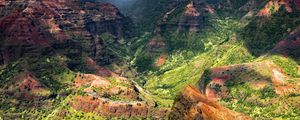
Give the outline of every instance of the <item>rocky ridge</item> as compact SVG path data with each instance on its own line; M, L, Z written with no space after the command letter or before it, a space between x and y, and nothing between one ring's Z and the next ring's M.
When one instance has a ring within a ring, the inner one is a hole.
M251 120L251 118L247 116L240 113L238 113L228 109L213 101L212 101L200 92L197 88L191 86L187 86L181 93L175 101L173 106L172 111L170 114L170 119L187 120L222 120Z

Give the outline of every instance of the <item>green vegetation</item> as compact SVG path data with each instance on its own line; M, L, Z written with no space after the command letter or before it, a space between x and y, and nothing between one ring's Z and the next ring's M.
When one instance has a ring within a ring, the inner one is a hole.
M39 119L48 120L59 119L74 120L78 119L87 120L106 120L105 118L101 117L101 116L94 113L88 113L81 111L74 110L70 105L69 105L71 101L74 96L73 95L69 95L71 96L66 97L66 99L62 101L61 102L56 109L54 109L51 113L44 117Z
M49 114L50 114L52 110L56 109L61 101L62 100L57 98L51 99L49 99L41 101L37 101L31 100L32 101L26 100L21 100L13 98L11 97L13 96L2 96L2 97L0 101L0 114L2 111L1 117L4 119L40 119L44 118Z
M136 58L136 59L135 63L138 71L141 72L148 70L151 70L155 68L153 66L154 60L150 55L146 54L140 54L142 55L138 55Z
M202 40L203 39L199 39L201 35L202 34L196 33L182 32L178 33L173 31L165 31L163 34L164 38L166 39L165 41L168 46L168 51L171 52L178 50L191 50L195 52L200 52L204 50L205 48L204 44Z
M179 49L174 52L168 56L166 61L164 65L160 66L157 71L151 71L145 74L145 78L148 80L144 87L151 92L154 96L160 106L171 106L174 99L179 92L186 86L190 84L196 85L200 79L201 76L208 68L213 67L249 62L253 61L255 58L241 44L236 42L232 36L243 24L238 24L235 20L228 18L220 19L222 18L213 20L213 27L208 30L204 30L199 36L195 35L196 36L191 35L186 37L193 37L191 38L184 39L186 43L193 40L200 41L199 43L191 43L197 46L201 47L202 51L197 48L191 48L195 50L186 49L180 51L180 44L178 45ZM175 36L171 38L180 38ZM222 41L228 39L226 42ZM207 45L200 45L206 43ZM185 49L183 46L181 49ZM204 51L204 47L207 48Z
M166 0L142 0L144 1L136 0L133 5L130 5L133 7L127 8L123 11L123 12L128 15L133 19L133 21L137 23L138 27L138 31L143 32L148 32L152 31L157 24L157 20L158 21L162 18L168 7L166 7L172 3L172 1ZM148 19L145 19L146 18Z
M4 84L9 81L14 79L17 75L18 77L18 74L22 72L23 70L21 66L20 61L16 61L16 62L11 63L7 65L0 69L0 86L6 85Z
M300 76L298 74L298 69L297 67L298 65L293 59L286 57L278 55L269 55L271 56L262 57L257 60L257 61L268 60L272 61L273 62L277 65L281 67L284 71L287 74L292 77L296 77Z
M300 23L300 12L296 11L292 13L287 13L284 11L279 11L271 16L270 18L266 18L262 17L263 18L257 17L253 19L240 33L240 35L246 46L250 51L253 54L257 56L261 55L268 52L272 49L273 49L276 44L285 37L287 36L289 32L297 27Z
M233 45L228 48L224 47L225 45L218 48L220 49L210 50L201 54L188 61L172 63L176 65L166 65L169 66L173 66L166 70L163 65L161 71L156 73L149 73L147 76L148 80L145 86L145 88L151 92L155 96L162 99L160 105L163 106L170 106L172 102L164 103L164 101L169 101L173 100L180 91L186 86L190 84L196 85L204 71L209 68L215 66L227 65L236 64L242 62L249 62L253 60L253 57L248 53L250 57L246 59L242 56L238 58L232 54L238 51L240 52L240 47ZM232 51L224 49L233 49ZM223 57L215 57L219 55ZM222 63L218 62L222 60Z
M300 11L289 13L283 10L273 11L271 17L253 17L246 20L238 17L246 15L239 8L249 2L245 0L213 1L207 1L218 6L216 14L202 13L205 18L202 29L198 32L179 31L176 27L178 23L189 18L184 16L185 6L191 0L175 5L169 0L137 0L130 9L126 10L127 15L132 16L138 27L133 29L131 19L124 20L124 38L119 39L110 33L102 33L93 41L87 41L81 36L73 35L71 40L67 43L67 47L58 45L54 48L58 54L54 55L43 55L33 58L22 58L6 65L0 66L0 87L15 79L22 71L30 71L47 89L33 90L28 93L38 96L32 100L26 100L10 94L5 94L0 90L0 119L17 119L15 118L48 120L57 119L86 119L90 120L117 119L122 118L104 118L97 114L74 110L70 105L74 96L88 94L82 90L91 86L87 85L77 89L72 88L74 80L75 73L87 73L96 74L95 70L88 69L85 58L94 56L94 51L99 52L99 58L95 59L96 62L101 62L101 66L108 68L124 77L134 80L148 91L139 94L139 98L148 102L155 101L158 107L172 107L174 100L180 91L189 85L198 86L199 82L207 84L211 81L210 75L212 68L231 65L265 61L276 63L289 77L286 81L291 84L298 84L299 79L299 58L297 51L289 57L277 55L271 51L278 42L286 38L290 32L300 25ZM231 77L225 84L229 93L226 98L221 99L221 104L231 109L251 116L256 119L300 119L299 93L294 93L283 95L276 94L276 86L271 83L272 73L259 65L254 68L250 67L240 73L236 73L230 71ZM128 88L134 88L132 83L119 82L116 78L109 78L111 85L107 88L92 88L99 96L113 100L126 102L133 101L120 93L125 92L121 90L116 95L107 91L116 86ZM153 54L148 41L156 37L165 44L165 48L153 48ZM252 84L260 80L267 83L261 88L254 88ZM162 20L165 13L177 5L166 21ZM162 65L155 65L158 56L164 56ZM219 84L212 87L218 92L222 90ZM91 49L93 42L98 43L97 50ZM165 23L175 24L171 27L161 25ZM156 33L152 32L156 27L160 29ZM204 11L201 5L196 7ZM3 43L0 32L0 43ZM139 35L134 38L130 35ZM110 18L114 16L103 16Z
M261 119L299 119L299 114L300 110L297 106L298 102L297 103L298 96L290 97L292 96L280 96L276 94L273 87L271 86L267 86L259 90L254 89L248 85L246 84L236 84L236 85L229 87L230 94L230 98L228 98L221 100L221 103L227 107L233 110L249 115L254 118Z
M41 96L46 97L51 95L53 93L49 90L45 90L41 89L42 90L36 90L32 91L31 95L32 94L36 96Z
M45 85L46 89L39 89L30 91L29 94L36 96L31 100L23 98L19 98L17 93L13 95L2 94L4 93L1 89L0 112L2 112L1 116L5 119L15 119L19 118L24 119L40 119L44 117L50 113L54 109L59 105L60 101L64 99L63 94L69 94L70 92L68 88L71 87L71 83L75 75L69 70L67 68L63 63L58 57L45 56L45 57L28 66L27 60L28 58L21 59L17 61L5 66L1 71L1 80L7 80L5 81L1 81L1 85L5 85L5 82L14 80L17 77L25 70L31 71L41 84ZM17 83L13 83L12 85L17 85ZM17 88L20 86L12 86Z
M71 84L73 79L74 79L75 74L67 68L67 64L66 66L63 61L58 57L53 57L49 56L51 57L45 57L41 59L37 62L33 64L31 64L30 69L36 76L40 81L43 84L54 91L58 91L67 87L70 87L70 83Z

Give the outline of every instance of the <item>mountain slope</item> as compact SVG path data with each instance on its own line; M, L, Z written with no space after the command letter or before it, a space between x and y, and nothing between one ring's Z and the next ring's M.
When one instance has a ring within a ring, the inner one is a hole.
M1 64L0 76L1 86L1 108L0 112L3 119L40 119L44 118L63 104L70 97L75 94L77 90L72 88L73 83L77 72L96 72L94 69L90 70L85 60L89 57L98 61L94 64L106 65L111 63L116 60L111 51L106 48L100 35L107 33L118 39L131 37L126 30L130 30L130 20L122 15L116 7L110 4L104 4L93 2L83 2L78 0L70 1L54 1L50 0L34 1L28 1L20 0L14 1L6 0L1 2L0 15L1 44L0 48L1 54L0 58ZM97 73L101 75L104 73L100 71Z
M299 2L295 0L228 0L224 1L212 0L131 0L127 1L107 0L13 0L0 1L0 95L4 97L0 98L0 118L7 119L222 119L299 119L300 113L298 101L300 92L299 29ZM116 4L125 16L111 3Z

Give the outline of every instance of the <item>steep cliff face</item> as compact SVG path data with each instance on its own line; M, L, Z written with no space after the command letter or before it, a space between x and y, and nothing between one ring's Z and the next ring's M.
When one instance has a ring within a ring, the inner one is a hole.
M88 31L89 31L94 35L98 35L103 33L108 32L117 37L118 38L120 38L125 36L129 37L129 33L126 33L126 29L124 27L125 24L130 24L129 18L125 18L119 11L118 8L110 4L106 3L105 3L98 6L95 4L90 4L86 6L85 5L85 9L91 8L92 7L96 7L97 10L103 12L102 14L98 14L92 11L88 11L91 13L95 13L90 15L91 19L85 22Z
M190 86L189 86L183 90L176 100L175 99L174 105L170 114L170 119L185 120L236 120L251 120L251 118L242 114L236 112L228 109L222 106L216 102L212 101L195 88Z
M104 56L97 56L91 48L99 46L103 46L103 44L96 39L103 33L109 33L117 37L115 38L129 37L130 35L128 31L130 28L130 20L122 15L120 13L117 8L110 4L102 4L94 2L68 1L61 0L57 1L44 0L42 1L23 1L4 1L0 10L2 18L0 20L0 28L4 37L1 42L3 43L2 48L5 63L12 60L22 57L26 57L23 52L28 52L26 51L20 51L24 45L29 46L33 49L42 49L40 48L52 49L58 46L63 47L63 46L67 47L70 43L72 44L76 43L81 47L75 51L81 51L96 59ZM64 53L70 54L66 50L62 52ZM103 53L109 51L102 50ZM66 42L71 41L73 42Z
M205 12L204 8L198 9L200 8L195 5L203 6L204 5L203 1L201 2L197 2L200 4L195 4L194 1L180 0L175 1L175 0L174 1L170 1L170 3L166 6L164 11L161 11L164 13L161 17L156 26L154 30L154 33L147 44L147 51L150 55L150 56L155 58L156 59L155 57L162 56L167 53L170 52L174 51L175 49L179 49L187 47L189 47L184 45L186 45L190 42L195 42L195 40L189 40L191 41L185 40L184 36L185 37L189 35L186 34L201 34L200 32L204 27L206 23L205 22ZM171 38L175 36L177 37L175 38ZM159 60L158 58L156 61ZM179 39L181 40L176 40Z
M107 49L101 36L103 33L112 35L116 44L118 39L130 37L128 30L130 30L130 20L122 15L117 8L110 4L106 4L79 0L12 0L1 1L0 10L0 44L0 65L1 63L0 78L1 85L0 93L2 97L0 101L1 106L0 110L1 118L8 119L14 119L21 118L21 111L40 111L45 110L50 112L55 109L70 93L69 89L74 79L75 74L72 71L81 72L87 72L84 59L88 57L95 60L93 67L110 64L115 60L115 56ZM137 95L134 89L130 85L126 84L131 87L116 86L111 89L106 89L106 92L117 94L122 98L127 99L137 99ZM102 80L96 79L98 81L93 81L92 86L98 88L104 84ZM101 69L97 67L94 74L108 74L106 69ZM38 119L44 112L27 115L32 119ZM19 110L12 110L7 114L2 115L2 111L8 111L8 107L17 107ZM102 92L100 95L106 96Z

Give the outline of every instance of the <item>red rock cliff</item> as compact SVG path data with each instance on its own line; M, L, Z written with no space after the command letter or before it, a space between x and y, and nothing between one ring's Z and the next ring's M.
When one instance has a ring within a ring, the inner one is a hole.
M111 59L105 56L111 56L104 48L103 42L97 36L107 32L119 38L127 36L125 25L128 26L128 18L124 17L115 6L109 4L105 4L94 2L82 2L78 0L72 0L68 1L62 0L36 0L31 1L21 0L6 0L0 2L0 22L1 40L1 46L3 57L2 62L7 63L24 56L28 54L34 54L38 55L42 53L52 53L44 51L50 51L56 49L60 49L55 51L61 51L61 54L68 54L69 57L76 51L76 55L80 55L80 52L84 52L91 57L100 61L108 61L102 59ZM71 47L72 54L68 50ZM81 43L75 41L81 40Z
M228 109L222 106L216 102L210 100L197 89L191 86L189 86L183 90L176 100L172 109L172 111L170 114L170 119L179 120L250 120L251 118L242 114L236 112Z

